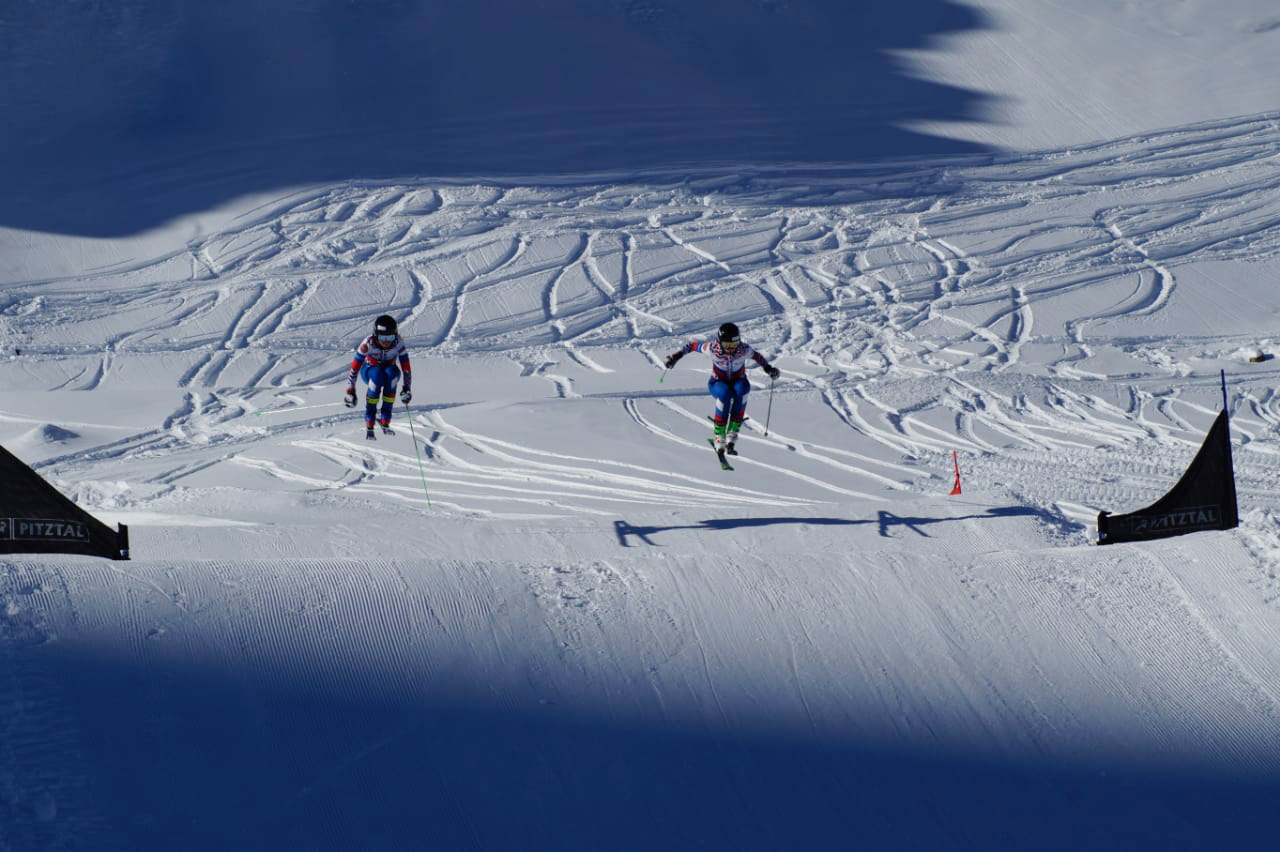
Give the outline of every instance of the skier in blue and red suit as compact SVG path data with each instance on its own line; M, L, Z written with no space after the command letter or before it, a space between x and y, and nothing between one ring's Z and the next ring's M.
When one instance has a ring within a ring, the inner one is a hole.
M368 440L374 438L374 425L376 416L385 434L393 434L390 424L398 383L403 375L403 389L399 396L407 406L411 399L411 370L407 349L398 334L396 321L388 315L381 315L375 321L374 333L357 345L350 366L344 402L349 407L356 407L355 382L358 374L365 387L365 422ZM378 411L379 402L381 406L380 418Z
M746 376L746 363L749 359L760 365L772 379L776 379L781 372L749 345L741 341L738 328L734 323L726 322L719 327L716 341L692 341L665 359L665 365L669 370L687 353L699 351L708 353L712 359L712 375L708 382L708 391L717 400L714 416L714 447L736 456L735 444L745 414L746 398L751 386Z

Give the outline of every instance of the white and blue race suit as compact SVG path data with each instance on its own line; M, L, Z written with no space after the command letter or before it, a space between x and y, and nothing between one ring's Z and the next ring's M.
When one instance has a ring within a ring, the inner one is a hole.
M771 368L767 360L748 344L740 342L733 351L728 351L717 341L690 341L679 352L680 356L695 351L708 353L712 360L712 375L708 381L708 391L716 400L716 408L712 419L721 432L727 426L730 431L737 431L744 417L747 397L751 387L746 375L746 364L750 359L767 370Z
M398 385L403 374L404 390L409 391L411 383L411 369L407 349L398 335L395 342L385 348L377 342L375 336L371 335L356 346L349 368L348 388L353 390L357 374L366 387L366 409L365 414L366 428L373 429L376 416L384 427L390 424ZM379 402L381 406L380 418L378 410Z

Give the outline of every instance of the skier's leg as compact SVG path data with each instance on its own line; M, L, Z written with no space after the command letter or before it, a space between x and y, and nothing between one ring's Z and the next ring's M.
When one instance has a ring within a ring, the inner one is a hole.
M732 389L728 383L712 377L708 382L708 389L710 393L716 400L715 408L712 419L714 424L714 442L717 448L723 446L725 442L725 431L730 418Z
M381 398L380 375L380 368L367 364L361 368L361 378L366 387L365 396L365 423L367 431L373 429L377 412L377 405Z
M728 421L726 425L726 442L731 447L735 444L745 415L747 396L750 390L750 383L745 377L737 380L734 384L732 390L732 398Z
M383 367L383 377L381 385L381 410L380 423L385 428L389 426L394 408L400 371L395 365L388 365Z

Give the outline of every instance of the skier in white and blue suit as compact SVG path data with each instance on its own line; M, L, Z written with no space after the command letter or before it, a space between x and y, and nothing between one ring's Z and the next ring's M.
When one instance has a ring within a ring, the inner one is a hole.
M751 385L746 376L746 362L753 359L772 379L776 379L781 372L749 345L741 341L738 327L732 321L720 325L716 341L692 341L666 358L665 365L669 370L687 353L699 351L708 353L712 359L712 375L708 382L708 390L717 401L714 416L714 447L736 456L735 444L745 413L746 401Z
M375 321L374 333L357 345L350 365L344 401L348 408L356 405L355 381L358 374L365 385L365 422L368 440L374 438L374 424L377 417L384 434L393 434L390 424L398 383L403 376L403 389L399 397L407 405L411 399L411 370L407 349L398 334L396 321L388 315L381 315ZM380 418L378 410L379 403L381 407Z

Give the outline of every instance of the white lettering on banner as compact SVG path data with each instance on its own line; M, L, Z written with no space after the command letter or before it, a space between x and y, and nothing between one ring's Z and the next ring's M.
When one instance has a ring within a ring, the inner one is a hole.
M1219 524L1220 516L1217 506L1200 506L1149 515L1139 515L1130 519L1130 531L1135 534L1145 534L1155 532L1173 530L1190 530L1213 527Z
M16 518L0 518L0 538L8 538L12 540L37 541L68 541L87 542L90 537L88 527L80 522L60 520Z

